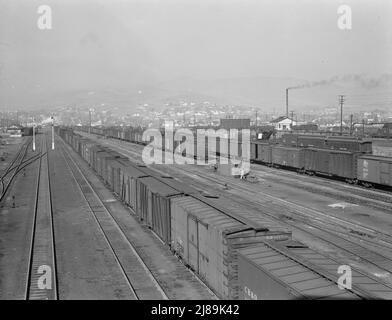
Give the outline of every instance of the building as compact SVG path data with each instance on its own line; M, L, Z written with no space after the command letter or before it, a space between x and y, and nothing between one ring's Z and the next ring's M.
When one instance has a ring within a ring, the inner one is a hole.
M287 131L292 130L292 126L294 126L297 124L296 121L293 120L285 116L281 116L271 121L270 124L273 125L276 131Z
M7 128L7 132L10 136L11 137L22 137L22 128L18 126L12 125L14 126L11 126Z
M227 118L225 119L221 119L220 122L220 127L227 130L234 129L242 130L243 129L250 129L250 119L235 119Z

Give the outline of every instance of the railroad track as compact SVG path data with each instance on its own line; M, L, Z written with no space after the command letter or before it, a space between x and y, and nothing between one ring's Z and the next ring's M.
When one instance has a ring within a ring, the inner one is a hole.
M252 165L253 174L262 180L280 183L284 183L313 193L324 194L328 196L336 197L353 202L367 205L384 211L388 213L392 211L392 193L388 191L374 190L359 186L355 186L342 182L317 178L305 175L300 175L301 179L298 179L299 175L298 173L271 168L272 167L256 164ZM349 194L347 194L347 190L351 190Z
M57 144L61 149L62 154L69 169L89 207L94 219L118 266L135 299L168 299L167 295L151 271L144 262L142 258L117 222L93 188L85 175L74 160L61 139L57 140L62 142Z
M17 173L18 169L26 155L31 141L29 138L21 147L14 158L0 178L1 184L1 188L0 201L2 201L13 180L13 179ZM10 177L7 179L5 178Z
M354 223L341 218L330 216L320 211L301 205L261 192L257 191L254 187L250 187L240 183L236 183L230 178L218 176L209 177L206 173L189 166L186 170L198 175L211 183L219 184L223 187L225 185L236 191L240 190L241 194L246 194L246 201L242 201L241 204L259 210L264 208L263 213L268 215L275 220L282 222L282 219L276 219L276 216L282 216L282 211L289 218L284 222L304 232L309 233L307 229L298 225L296 221L301 221L305 226L309 226L323 234L323 240L335 245L341 238L341 242L347 242L345 247L355 246L349 250L353 254L357 254L357 252L364 252L369 249L364 247L356 242L343 238L338 235L337 227L350 231L354 230L359 233L368 234L369 238L366 240L372 242L372 244L379 245L377 242L369 240L370 238L380 236L380 231ZM369 256L365 260L372 264L375 261L379 261L383 259L388 260L386 271L392 272L392 259L389 257L378 252L372 261ZM389 247L392 246L391 237L388 233L381 234L383 240ZM269 214L268 211L271 211L270 204L272 201L275 209L273 214ZM258 195L271 201L259 201L255 195ZM257 207L250 205L250 203L256 203ZM236 199L237 203L241 200ZM351 234L349 236L356 236Z
M207 181L207 184L216 183L228 185L237 190L241 189L242 193L246 195L244 200L240 200L237 195L236 202L252 209L260 211L261 206L267 210L263 213L279 222L287 224L292 228L300 230L302 232L307 233L325 242L339 250L348 253L352 256L373 266L384 271L386 275L392 273L392 259L379 253L371 251L367 248L358 244L358 243L345 238L332 231L335 226L349 223L354 227L363 228L363 226L358 225L345 221L337 219L334 224L330 223L329 229L325 230L325 225L318 225L310 220L315 219L321 221L317 211L310 212L306 218L301 220L299 225L297 222L284 221L277 219L275 215L267 213L270 208L265 203L258 201L255 197L255 190L245 186L238 183L234 184L232 179L217 176L211 177L200 169L193 171L189 165L186 170L177 166L175 170L183 170L184 174L189 175L190 170L193 176L197 175L203 180ZM360 289L362 295L366 295L379 298L384 294L389 297L392 290L392 284L386 281L368 273L360 270L356 267L355 269L358 279L363 279L364 283L360 283L360 287L366 286L368 289ZM133 160L140 161L140 153L124 148L117 143L115 147L121 153L129 157L131 153ZM300 210L305 210L309 211L309 208L298 205L292 212L292 216L301 214ZM292 205L285 202L285 209ZM326 218L324 212L322 218ZM252 202L252 206L248 204ZM156 170L162 172L154 168Z
M323 213L323 212L286 200L271 195L266 193L262 193L262 197L268 198L274 201L280 202L287 206L297 208L297 211L300 211L302 215L305 215L313 219L319 219L320 218L329 220L336 225L343 225L345 228L357 233L365 235L371 239L382 236L380 240L388 244L382 248L388 248L392 247L392 235L391 235L380 230L368 227L357 222L353 222L338 216ZM212 178L206 174L205 170L195 166L187 166L187 170L182 170L182 166L176 166L176 170L181 170L185 173L190 170L195 174L194 178L202 177L212 182L219 184L223 187L225 184L244 189L245 187L249 191L254 193L256 191L254 187L247 187L239 182L234 182L232 178L224 177L220 175L217 175ZM140 153L133 150L127 149L120 145L116 146L126 152L134 154L134 160L141 162ZM134 145L137 149L142 148L138 145ZM367 241L368 239L361 237L363 240ZM225 180L221 182L216 180ZM158 170L155 166L154 170ZM355 237L355 234L351 235Z
M266 171L274 175L274 177L267 177L272 180L281 183L280 178L290 179L292 184L305 190L312 192L323 193L327 195L338 196L344 199L350 198L349 199L359 203L365 203L375 208L383 210L386 212L391 212L392 206L392 195L391 191L379 189L370 189L360 185L351 185L345 182L319 176L315 177L306 175L301 175L301 181L298 180L298 173L289 170L279 169L255 162L251 168L258 172L256 174L260 179L265 179L261 173ZM112 138L108 138L117 141L122 142L122 140ZM348 188L351 191L349 195L346 194ZM78 132L79 134L88 135L83 132ZM135 144L135 146L143 147L142 146ZM338 189L341 193L337 192Z
M36 185L36 194L33 214L34 214L31 235L29 255L29 265L26 280L25 300L58 300L56 258L53 219L52 200L48 159L46 134L43 134L40 146L40 152Z
M332 188L349 189L365 197L370 194L376 198L382 198L386 197L387 202L392 202L392 193L387 190L369 188L359 185L355 185L349 184L343 181L338 180L334 180L330 178L324 178L321 176L314 176L303 174L300 176L314 184L317 183L323 183L323 186ZM279 176L292 178L293 180L297 179L299 173L295 171L287 170L273 167L266 164L262 164L258 162L255 162L251 165L253 169L257 169L262 168L268 172Z

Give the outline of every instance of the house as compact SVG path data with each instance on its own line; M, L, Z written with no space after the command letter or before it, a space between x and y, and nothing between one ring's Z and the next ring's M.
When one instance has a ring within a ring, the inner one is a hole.
M270 124L274 126L275 130L280 131L287 131L292 129L292 126L296 125L296 121L293 120L285 116L281 116L277 118L270 121Z

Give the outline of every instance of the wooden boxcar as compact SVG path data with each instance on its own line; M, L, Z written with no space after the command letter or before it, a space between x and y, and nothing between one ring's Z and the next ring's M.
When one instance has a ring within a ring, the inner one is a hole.
M356 179L357 171L357 159L360 153L351 152L325 149L305 148L305 171L313 173L317 173L330 176L334 176L344 178L351 182Z
M302 148L291 147L279 146L272 146L271 149L271 160L272 164L285 167L294 168L301 171L304 167L304 149Z
M343 289L339 289L336 283L337 279L330 279L317 272L312 265L295 254L295 250L300 250L320 263L325 262L326 266L338 268L340 266L329 259L299 243L290 241L286 242L273 243L268 241L257 246L245 248L239 251L238 258L239 299L244 300L278 300L301 299L323 299L356 300L360 298L351 291Z
M106 163L107 177L106 175L107 180L106 180L109 185L115 193L120 194L121 186L121 169L124 165L119 162L120 160L125 161L129 159L116 152L111 152L112 157L106 158Z
M392 187L392 158L388 157L370 155L358 157L357 176L359 181L372 184L383 185Z
M170 199L174 197L181 196L183 193L176 190L161 182L153 177L137 178L137 185L136 189L137 193L137 201L136 212L140 219L144 223L156 232L157 234L165 243L170 244L171 232L171 208Z
M328 137L326 140L326 146L328 149L343 150L353 152L372 153L372 142L367 140L363 140L349 137Z
M287 133L289 134L284 134L281 139L282 144L286 146L299 147L309 147L324 148L325 146L325 142L326 138L325 136L317 135L303 135L295 134Z
M133 162L126 158L121 158L116 161L117 162L116 166L118 171L119 179L115 188L115 191L124 202L134 209L136 208L136 182L138 178L150 176L144 172L139 170Z
M390 139L373 139L372 144L372 154L374 155L386 157L392 157L392 140Z
M258 231L239 221L190 196L176 197L171 199L172 210L171 213L171 247L183 260L190 267L200 276L219 297L226 299L237 299L239 294L238 289L238 273L237 252L240 248L256 245L270 236L269 230L261 228Z
M257 162L259 162L267 164L271 164L272 160L272 145L269 144L256 141L252 141L251 146L251 160Z

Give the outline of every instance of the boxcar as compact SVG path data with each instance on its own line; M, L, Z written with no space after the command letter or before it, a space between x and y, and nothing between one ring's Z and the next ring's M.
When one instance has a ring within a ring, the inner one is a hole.
M272 146L269 144L256 141L252 141L251 146L251 159L252 161L261 162L266 164L270 164L272 160Z
M181 196L182 193L161 182L153 177L146 177L137 179L137 185L136 189L137 193L137 201L136 212L140 219L144 223L156 232L157 234L165 243L170 244L171 232L171 208L170 199L177 196Z
M101 148L98 148L93 151L94 153L93 158L94 156L94 168L98 175L103 179L104 163L104 157L109 155L110 154L109 150L108 150L105 148L99 149Z
M366 184L372 184L383 185L387 186L392 187L392 158L388 157L370 155L358 157L357 174L358 180Z
M325 136L309 135L299 135L298 140L298 147L307 147L324 148L326 144L325 142L326 140Z
M81 141L81 147L82 157L91 167L91 149L97 144L91 140L87 140L85 139Z
M372 144L372 154L374 155L386 157L392 157L392 140L390 139L373 139Z
M121 192L121 196L125 203L129 205L136 213L137 195L137 179L144 177L149 177L145 172L141 171L136 167L132 165L132 166L123 166L122 178L123 182Z
M107 178L106 182L107 181L109 185L115 193L120 194L121 179L120 177L121 169L124 165L119 162L119 160L127 160L129 159L121 155L116 152L112 152L111 155L112 157L105 158L106 160Z
M98 173L98 166L97 153L103 151L105 151L105 148L100 145L96 144L90 148L90 164L93 169Z
M192 269L199 275L219 297L226 299L238 299L237 249L256 245L269 236L268 229L261 229L258 231L239 221L190 196L183 197L176 197L171 199L172 210L171 213L171 247L183 260Z
M271 161L273 165L275 165L287 167L294 168L301 171L304 167L304 149L302 148L289 147L279 146L272 146L271 149Z
M343 150L354 152L371 153L372 153L372 142L367 140L363 140L350 137L328 137L326 140L326 147L330 149Z
M246 248L239 250L238 259L239 299L244 300L277 300L300 299L349 299L355 300L360 298L349 290L342 290L337 287L335 279L329 279L315 271L311 265L307 266L307 264L295 254L295 250L300 250L313 257L317 258L320 263L324 263L329 267L335 267L334 262L300 243L286 242L273 243L268 241L257 246ZM340 267L336 263L336 270Z
M97 152L97 160L98 172L102 179L112 187L112 179L111 170L109 165L109 161L120 158L119 155L110 150L104 150L106 151L101 151Z
M157 176L155 173L151 173L152 177L153 176L160 181L174 189L178 191L183 193L185 195L193 195L198 194L202 191L197 190L194 188L185 184L184 183L177 180L173 177L168 175L161 176Z
M300 135L296 134L287 133L282 135L281 140L282 145L289 146L297 147L298 145L298 136Z
M325 146L325 136L317 135L303 135L288 133L289 134L284 134L281 139L282 144L286 146L297 147L309 147L324 148Z
M309 148L304 149L305 153L305 171L313 173L317 173L332 176L340 177L348 180L352 182L356 180L357 172L356 168L357 164L357 159L360 154L353 152L324 149Z
M122 165L118 160L119 160L119 158L113 157L106 159L107 168L108 172L108 183L112 188L113 191L119 196L121 192L120 187L121 189L121 177L120 172Z

